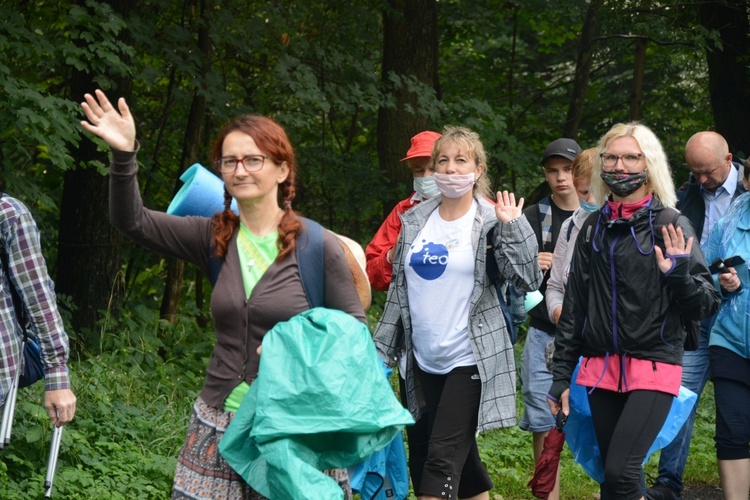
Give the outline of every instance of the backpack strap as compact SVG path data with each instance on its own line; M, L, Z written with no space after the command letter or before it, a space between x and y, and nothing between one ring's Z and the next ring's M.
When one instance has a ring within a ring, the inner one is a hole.
M553 217L550 197L548 196L537 202L538 218L541 229L542 251L552 251L551 244L552 246L552 231Z
M323 228L319 223L303 217L299 217L302 222L302 229L298 236L295 249L302 286L308 301L310 308L325 306L325 278ZM225 259L215 256L213 244L210 250L209 267L209 280L214 287Z
M303 223L303 229L298 236L296 246L296 253L301 281L310 306L311 308L325 306L325 274L324 255L323 228L319 223L300 216Z
M572 231L575 225L573 220L571 216L567 230L566 238L566 242L570 242Z
M677 220L681 214L681 212L673 208L665 207L658 212L654 220L655 225L667 226L671 223L676 227Z
M219 257L215 255L215 246L212 244L210 248L209 267L209 279L212 285L215 286L223 263L224 259Z

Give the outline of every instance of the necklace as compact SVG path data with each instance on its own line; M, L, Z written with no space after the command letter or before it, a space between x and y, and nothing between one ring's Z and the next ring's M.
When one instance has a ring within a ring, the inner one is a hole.
M273 259L268 256L262 247L254 240L264 240L254 236L243 224L240 236L238 239L238 243L241 253L244 257L248 271L256 268L261 274L269 267Z
M271 222L257 232L249 228L252 226L241 219L242 225L255 236L258 238L262 238L274 231L278 225L283 215L283 210L282 212L280 208L272 218Z

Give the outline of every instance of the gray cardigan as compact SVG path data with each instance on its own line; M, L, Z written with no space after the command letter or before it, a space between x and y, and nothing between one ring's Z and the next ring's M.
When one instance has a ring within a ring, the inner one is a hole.
M214 321L216 341L201 396L209 405L220 408L231 391L243 380L249 384L257 375L259 357L256 352L265 334L279 322L285 321L309 308L299 275L295 251L282 261L273 263L255 286L249 299L245 295L236 242L238 231L234 232L229 243L225 260L212 293L210 306ZM208 275L212 233L212 220L205 217L181 217L147 209L143 206L137 181L137 169L134 152L112 151L113 158L110 174L110 221L115 227L137 243L160 254L190 262L196 265ZM324 231L325 273L325 307L346 311L364 323L365 318L343 250L332 233Z
M514 352L498 301L495 286L489 282L485 268L488 232L496 226L492 243L501 279L510 282L520 290L529 291L536 290L543 281L537 258L538 249L534 233L526 218L522 216L509 223L498 223L494 208L486 199L474 196L479 205L473 224L472 239L476 255L474 275L474 285L470 300L469 335L482 384L478 424L479 431L516 425L516 388ZM406 356L406 381L408 408L417 421L425 407L420 382L415 375L415 362L411 337L411 321L404 268L406 253L431 214L443 200L439 196L422 203L401 216L403 227L396 246L393 259L393 277L382 316L376 328L374 339L380 355L389 365L393 365L396 356L403 348Z

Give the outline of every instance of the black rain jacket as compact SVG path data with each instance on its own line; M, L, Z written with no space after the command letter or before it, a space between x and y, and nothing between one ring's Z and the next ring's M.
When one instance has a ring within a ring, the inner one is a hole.
M572 374L580 356L595 357L616 353L639 359L681 365L685 332L682 319L701 320L715 314L721 299L715 288L696 236L689 255L673 256L673 268L666 274L659 269L654 251L655 244L665 251L661 225L656 224L658 212L666 208L654 197L648 206L642 207L629 219L609 220L610 209L607 205L587 218L577 239L561 317L555 337L553 384L548 395L558 400L563 391L569 387ZM681 228L686 239L696 235L687 217L675 212L668 220Z

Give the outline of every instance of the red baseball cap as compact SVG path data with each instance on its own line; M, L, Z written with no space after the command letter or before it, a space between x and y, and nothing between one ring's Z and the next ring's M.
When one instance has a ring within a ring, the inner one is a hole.
M411 138L411 146L407 152L406 156L400 161L406 161L413 158L420 157L430 157L435 143L441 136L439 133L431 131L424 131L417 134Z

